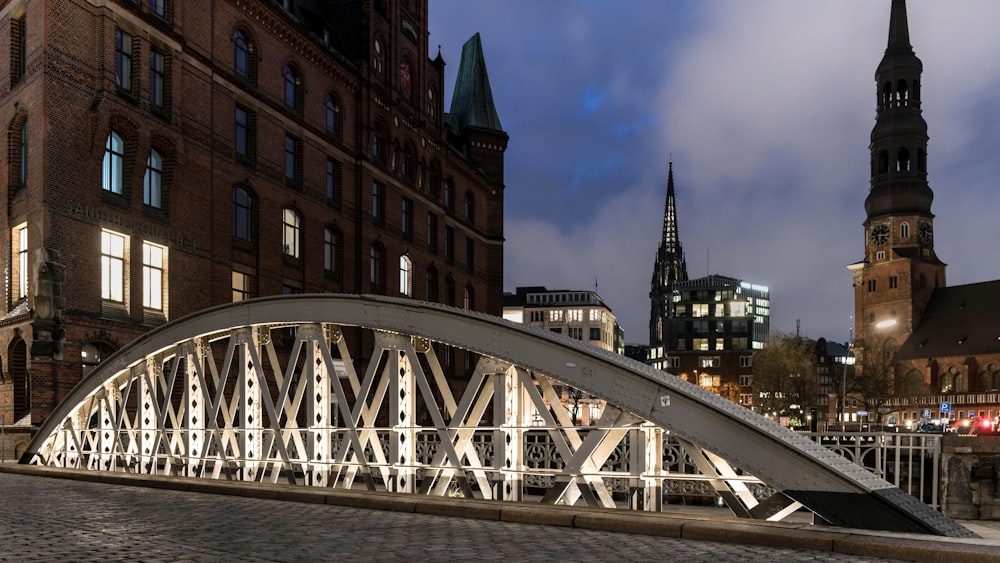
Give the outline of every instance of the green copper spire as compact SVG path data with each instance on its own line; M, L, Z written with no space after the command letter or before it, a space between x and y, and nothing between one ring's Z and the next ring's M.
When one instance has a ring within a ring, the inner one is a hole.
M469 127L498 131L503 131L494 103L483 53L480 35L477 33L464 44L453 96L450 112L458 129Z

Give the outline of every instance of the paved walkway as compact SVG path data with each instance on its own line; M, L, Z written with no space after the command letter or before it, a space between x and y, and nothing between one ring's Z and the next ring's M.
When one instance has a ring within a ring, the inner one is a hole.
M735 544L758 528L764 537L776 529L767 525L702 520L702 530L729 530L734 535L726 542L609 531L622 523L603 512L590 513L595 519L604 514L606 529L592 529L387 510L316 503L318 496L267 485L208 483L202 492L175 490L178 480L149 479L139 486L9 473L14 467L0 465L0 561L428 561L481 560L666 561L888 561L866 555L863 540L852 554L801 548L796 528L787 527L770 541ZM985 561L1000 560L1000 539L984 552L990 540L952 541L947 550L911 551L904 559ZM429 499L423 511L449 512L447 499ZM893 537L871 537L870 545L894 541ZM580 511L558 511L580 520ZM637 531L644 531L643 520L632 520ZM526 513L521 520L543 518ZM660 517L657 532L667 529ZM356 498L379 499L362 493ZM904 538L911 549L915 538ZM851 533L843 538L865 538Z

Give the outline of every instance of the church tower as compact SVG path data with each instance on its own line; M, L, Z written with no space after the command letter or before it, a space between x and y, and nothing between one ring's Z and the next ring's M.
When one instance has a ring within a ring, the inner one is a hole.
M933 194L927 179L927 126L921 111L921 82L922 64L910 44L905 0L892 0L887 49L875 73L877 88L876 122L872 131L870 144L871 166L870 190L865 202L866 216L864 223L865 257L863 262L849 266L854 273L856 330L859 338L876 326L885 327L878 334L894 337L901 344L918 324L935 288L945 286L945 264L938 259L934 250L932 202Z
M669 163L665 210L664 210L662 236L658 249L651 284L650 297L651 305L650 328L650 350L661 348L661 355L665 355L668 349L667 319L672 316L671 301L674 286L677 282L688 281L685 256L678 235L676 211L675 192L671 159Z

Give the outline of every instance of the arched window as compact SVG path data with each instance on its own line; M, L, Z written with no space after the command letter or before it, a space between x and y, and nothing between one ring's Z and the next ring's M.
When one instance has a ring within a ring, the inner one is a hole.
M879 153L878 162L878 174L887 173L889 169L889 160L888 151L883 150Z
M902 79L898 81L897 90L897 99L900 100L900 105L904 106L908 106L908 101L909 95L907 82Z
M900 238L904 239L909 238L910 234L910 225L906 222L902 222L900 225Z
M882 89L882 94L881 105L884 109L890 107L892 99L892 88L890 82L884 82Z
M897 154L897 172L908 172L910 169L910 159L909 150L905 147L901 147Z
M254 55L254 47L252 42L246 32L242 30L236 30L233 36L234 50L234 72L240 77L252 83L256 83L256 67Z
M238 239L249 241L253 241L252 214L253 202L250 193L242 187L236 187L233 191L233 236Z
M162 204L162 188L163 166L163 159L160 153L156 149L151 149L147 162L144 180L143 203L145 205L157 208L161 208Z
M399 263L399 291L401 295L408 297L412 297L412 280L413 270L412 261L407 255L401 255Z
M402 172L403 177L411 181L414 180L414 173L415 169L414 160L414 150L413 145L409 142L407 142L404 147L403 151L401 172Z
M467 310L475 310L475 294L474 289L470 286L466 286L464 292L463 304L463 308Z
M453 181L449 178L445 180L444 187L444 205L448 210L453 212L454 210L455 203L454 199L455 195L455 190Z
M325 110L326 120L326 129L327 133L337 138L341 138L342 134L342 119L340 114L341 110L340 105L336 97L331 94L326 96Z
M124 155L125 147L122 138L116 131L112 130L107 137L102 169L103 175L102 188L106 191L120 195L123 194L124 176Z
M464 212L465 220L468 224L473 225L475 224L475 205L473 196L470 191L466 191L464 199Z
M284 102L287 107L301 113L302 107L302 92L301 81L298 71L291 65L286 65L283 72L284 84Z
M385 162L385 147L384 128L381 122L376 122L373 127L372 136L372 144L371 148L373 156L380 161Z
M299 214L295 210L288 208L284 208L282 214L282 222L283 226L282 237L282 248L283 254L295 258L299 258L300 254L300 234L301 222Z
M401 60L399 67L399 88L402 95L405 100L410 101L412 97L412 68L408 57L404 55Z

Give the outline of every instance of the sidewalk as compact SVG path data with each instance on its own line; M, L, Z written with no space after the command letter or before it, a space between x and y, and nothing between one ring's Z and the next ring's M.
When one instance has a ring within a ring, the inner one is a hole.
M960 522L982 538L957 538L819 526L809 523L807 513L793 515L793 522L772 522L738 519L725 515L724 509L671 505L666 513L644 513L621 510L447 498L408 494L342 490L310 487L61 469L0 463L0 473L108 484L290 502L393 511L427 515L462 517L490 521L548 526L565 528L675 538L687 541L709 541L750 546L763 546L830 553L839 557L880 558L914 561L953 561L1000 562L1000 522Z

